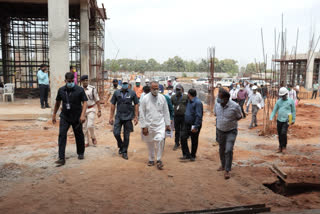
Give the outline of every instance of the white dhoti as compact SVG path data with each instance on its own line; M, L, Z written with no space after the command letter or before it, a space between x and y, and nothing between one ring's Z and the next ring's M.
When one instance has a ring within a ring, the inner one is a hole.
M85 144L89 144L89 138L95 139L94 127L95 115L95 111L87 111L86 114L86 119L84 123L83 124L83 130L85 138ZM90 138L89 136L90 134Z
M142 137L143 139L147 144L149 152L149 161L154 161L155 159L155 154L157 154L156 158L157 162L161 160L164 149L165 139L165 127L163 127L163 131L154 131L150 130L147 136L144 136Z

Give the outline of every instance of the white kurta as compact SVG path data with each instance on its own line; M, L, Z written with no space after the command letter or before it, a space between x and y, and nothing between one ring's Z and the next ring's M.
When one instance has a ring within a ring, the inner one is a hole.
M155 148L157 151L157 161L161 160L164 147L165 131L165 125L170 126L170 117L168 107L168 105L164 96L160 94L158 96L154 96L150 93L146 94L140 104L139 111L139 120L141 128L148 128L148 135L146 136L142 135L142 139L147 142L149 150L149 161L153 161L155 157Z

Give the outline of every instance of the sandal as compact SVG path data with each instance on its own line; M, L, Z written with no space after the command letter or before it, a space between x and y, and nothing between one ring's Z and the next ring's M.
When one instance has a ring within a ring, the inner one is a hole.
M157 161L157 168L160 170L162 170L164 165L163 166L162 161Z
M216 170L219 171L224 171L225 169L221 166Z
M148 166L154 166L154 161L149 161L148 164Z
M224 177L226 180L230 178L231 177L229 172L226 171L224 175Z

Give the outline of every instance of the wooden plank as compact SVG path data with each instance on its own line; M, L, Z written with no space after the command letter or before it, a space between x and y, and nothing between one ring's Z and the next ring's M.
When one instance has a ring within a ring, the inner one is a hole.
M269 168L272 172L276 174L278 178L282 180L284 182L286 182L286 179L280 174L279 173L279 172L275 170L272 166L269 166Z
M287 179L287 174L281 170L274 164L272 165L275 170L280 174L282 174L280 175L286 179Z

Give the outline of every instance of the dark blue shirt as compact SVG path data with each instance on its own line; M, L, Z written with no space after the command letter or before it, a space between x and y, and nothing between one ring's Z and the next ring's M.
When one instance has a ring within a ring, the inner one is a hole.
M199 128L202 126L203 110L203 105L201 101L198 97L194 97L192 101L189 100L187 104L185 115L185 123L192 125L193 125L197 128Z
M136 94L133 90L127 89L126 91L122 91L121 89L115 91L111 99L111 102L113 105L117 105L116 119L117 118L121 120L132 120L134 117L134 106L135 105L139 103L139 101ZM135 104L133 106L132 103Z

